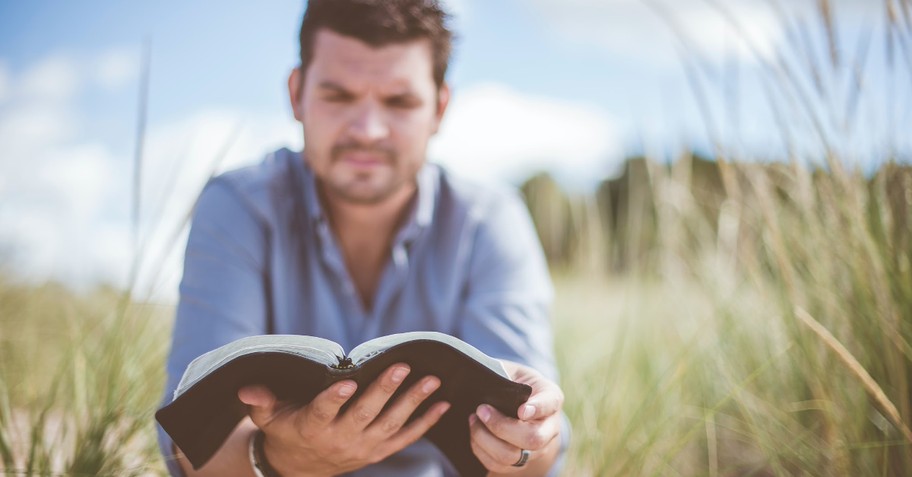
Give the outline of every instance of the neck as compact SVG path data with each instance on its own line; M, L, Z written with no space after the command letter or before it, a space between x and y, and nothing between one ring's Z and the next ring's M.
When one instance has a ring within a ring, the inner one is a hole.
M354 203L335 197L319 186L320 198L332 228L342 242L350 242L351 238L360 237L369 238L376 243L380 237L388 238L385 242L389 242L408 212L409 206L417 194L416 184L412 183L397 191L391 196L379 203L367 204Z
M417 187L413 182L378 204L357 204L341 200L335 200L320 187L320 195L332 229L337 238L349 273L358 291L365 309L371 309L375 292L383 269L388 259L395 233L405 218L409 209L409 205L416 195Z

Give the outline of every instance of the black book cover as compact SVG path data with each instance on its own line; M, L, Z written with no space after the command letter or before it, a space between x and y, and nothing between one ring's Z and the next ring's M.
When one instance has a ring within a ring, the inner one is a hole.
M431 405L442 400L448 401L452 406L425 436L443 452L463 477L485 475L486 471L470 449L468 418L482 402L491 405L506 415L515 417L518 409L531 395L531 386L510 381L500 363L454 337L432 332L417 332L390 336L364 343L346 357L336 344L322 339L302 336L270 335L245 338L203 355L189 366L172 402L157 411L156 418L196 470L205 464L218 450L236 426L247 414L247 408L237 397L237 390L244 386L255 384L265 385L275 393L278 399L296 405L305 405L330 384L349 378L357 382L359 388L348 402L353 402L382 372L395 363L407 363L411 371L396 393L395 398L424 376L433 375L441 379L441 386L416 409L415 415L423 414ZM302 339L306 346L294 344ZM335 347L330 349L323 342Z

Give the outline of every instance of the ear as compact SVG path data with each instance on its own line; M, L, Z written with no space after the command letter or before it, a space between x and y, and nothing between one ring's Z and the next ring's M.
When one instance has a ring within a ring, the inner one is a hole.
M300 122L303 122L303 113L301 103L303 92L303 85L304 75L300 67L297 67L292 70L289 76L288 81L289 99L295 119Z
M450 100L451 92L448 83L444 82L438 90L437 101L437 105L435 121L433 126L432 133L437 133Z

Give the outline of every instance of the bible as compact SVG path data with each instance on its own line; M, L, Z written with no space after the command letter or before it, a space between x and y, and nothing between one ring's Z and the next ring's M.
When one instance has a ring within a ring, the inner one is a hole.
M236 426L247 414L246 406L237 397L237 391L244 386L257 384L266 386L284 403L303 406L331 384L348 378L357 382L358 388L347 404L355 401L364 389L392 364L407 363L411 371L391 401L425 375L440 377L441 385L414 413L419 416L434 403L444 400L451 404L450 409L425 435L449 460L462 476L485 475L486 471L470 448L468 418L482 402L491 405L506 415L516 417L517 410L530 396L532 387L511 380L500 362L457 338L438 332L410 332L379 337L361 344L346 354L339 344L319 337L296 335L266 335L246 337L225 345L196 358L186 369L170 403L156 411L156 419L196 469L204 465L221 446Z

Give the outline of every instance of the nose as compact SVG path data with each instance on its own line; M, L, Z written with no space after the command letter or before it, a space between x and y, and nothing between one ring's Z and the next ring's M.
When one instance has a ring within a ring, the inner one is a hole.
M349 126L349 132L353 139L365 144L369 144L385 138L389 135L389 127L382 108L378 105L370 101L366 101L355 113L354 117Z

